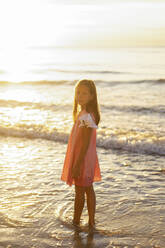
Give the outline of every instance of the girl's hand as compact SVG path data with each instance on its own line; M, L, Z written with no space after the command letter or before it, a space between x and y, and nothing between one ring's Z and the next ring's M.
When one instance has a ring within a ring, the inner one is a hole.
M77 178L80 176L80 168L77 166L73 166L72 171L72 178L76 179Z

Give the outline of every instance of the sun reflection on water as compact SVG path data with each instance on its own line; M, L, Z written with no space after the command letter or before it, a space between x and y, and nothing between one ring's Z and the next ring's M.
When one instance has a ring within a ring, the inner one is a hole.
M22 142L18 143L16 144L18 145L12 144L2 144L1 149L1 155L4 159L6 156L6 165L4 162L3 167L10 167L9 171L8 169L8 174L12 174L16 172L14 171L25 165L24 160L28 160L31 161L36 158L36 150L31 146L23 146L25 145Z

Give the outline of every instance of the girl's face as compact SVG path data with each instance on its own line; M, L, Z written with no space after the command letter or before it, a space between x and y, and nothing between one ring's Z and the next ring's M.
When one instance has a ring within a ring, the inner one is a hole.
M81 106L82 109L84 109L88 103L88 102L92 100L92 95L89 90L87 86L81 85L79 85L76 90L76 99L77 103Z

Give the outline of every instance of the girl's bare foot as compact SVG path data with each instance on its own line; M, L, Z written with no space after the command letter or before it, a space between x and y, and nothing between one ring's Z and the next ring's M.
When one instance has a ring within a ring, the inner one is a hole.
M74 219L72 223L75 227L79 227L80 225L80 223L75 221Z
M95 223L93 222L89 222L88 225L89 229L95 229Z

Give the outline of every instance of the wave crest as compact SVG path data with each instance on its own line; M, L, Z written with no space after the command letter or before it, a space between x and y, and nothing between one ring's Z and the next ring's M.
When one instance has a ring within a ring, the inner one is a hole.
M163 78L160 78L156 79L151 79L133 80L123 80L118 81L112 80L94 80L96 84L103 86L104 86L104 83L107 87L107 85L111 86L122 84L143 84L163 84L165 83L165 79ZM73 80L49 80L31 81L23 81L18 83L18 84L37 85L75 85L76 83L76 82L80 79L76 78ZM109 71L104 70L100 71L85 71L85 75L86 73L105 74L109 74L107 73L114 74L124 74L124 72L116 71ZM2 86L8 84L14 83L15 82L4 81L0 81L0 85ZM74 73L74 71L69 71L67 72ZM77 71L78 74L81 72Z
M123 150L124 151L137 153L144 154L155 154L165 156L165 138L163 137L152 137L152 134L148 137L132 138L126 135L125 136L121 138L120 135L105 135L104 133L98 135L97 143L97 147L99 147L105 149ZM0 129L0 135L10 136L17 137L21 137L19 138L25 137L31 139L36 139L36 138L40 139L51 140L57 142L61 142L66 144L68 140L69 134L65 132L61 132L60 130L54 129L50 130L45 127L41 125L34 125L29 125L15 126L7 127L1 126Z

